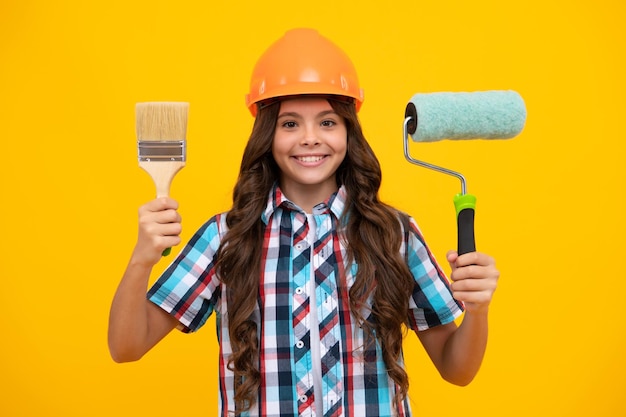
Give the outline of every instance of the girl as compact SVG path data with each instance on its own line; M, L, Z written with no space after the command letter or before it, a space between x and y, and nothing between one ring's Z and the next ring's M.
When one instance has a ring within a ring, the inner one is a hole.
M139 235L129 263L112 303L109 330L109 349L115 362L137 361L175 327L185 332L197 331L215 311L220 350L219 415L274 416L409 416L410 408L407 396L409 381L403 365L402 340L405 328L413 329L442 377L453 384L468 385L479 369L486 348L488 308L499 277L493 258L481 253L447 254L453 284L449 283L427 247L413 219L378 200L381 174L379 163L363 135L357 116L363 97L353 65L343 51L312 29L290 30L263 54L255 67L247 103L256 120L243 156L230 212L216 215L203 225L152 288L148 289L149 274L166 248L180 243L181 222L176 201L166 197L152 201L139 208ZM454 323L466 307L460 327Z

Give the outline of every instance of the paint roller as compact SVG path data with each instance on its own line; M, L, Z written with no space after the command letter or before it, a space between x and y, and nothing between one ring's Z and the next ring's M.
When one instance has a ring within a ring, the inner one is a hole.
M458 250L459 255L475 251L474 217L476 197L467 192L467 183L465 177L457 172L413 158L409 152L408 140L409 134L414 142L433 142L446 139L455 140L478 139L509 139L518 135L524 127L526 118L526 109L523 99L517 92L509 90L496 90L492 91L452 93L454 92L422 93L415 94L406 106L403 132L404 136L404 156L410 163L458 178L461 182L461 192L453 198L457 218Z

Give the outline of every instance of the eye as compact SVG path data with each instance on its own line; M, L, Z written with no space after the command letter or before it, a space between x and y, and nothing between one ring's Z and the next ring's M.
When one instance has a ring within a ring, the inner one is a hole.
M286 121L281 124L281 126L284 128L289 128L287 129L295 128L297 125L298 124L294 121Z
M336 125L337 123L333 120L325 120L321 122L321 126L326 127L332 127Z

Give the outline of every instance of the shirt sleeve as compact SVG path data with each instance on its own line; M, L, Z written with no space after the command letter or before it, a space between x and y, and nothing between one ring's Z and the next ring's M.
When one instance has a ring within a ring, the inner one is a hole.
M220 244L221 238L220 229L224 229L220 223L225 220L225 215L217 215L205 223L193 236L174 261L163 273L149 290L147 296L149 300L176 318L182 324L178 328L184 332L194 332L203 326L214 310L221 293L220 282L215 272L214 258Z
M427 246L415 220L411 217L406 235L406 259L411 272L415 280L415 284L412 296L409 302L409 321L411 328L415 331L422 331L438 325L450 323L463 313L463 304L453 298L448 279Z

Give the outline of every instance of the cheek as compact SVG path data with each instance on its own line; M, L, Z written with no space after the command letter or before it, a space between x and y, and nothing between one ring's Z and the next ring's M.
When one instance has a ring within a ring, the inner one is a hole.
M283 140L279 137L275 136L271 146L271 153L273 158L275 162L282 171L285 167L286 162L285 161L288 157L290 153L289 145L287 141Z
M284 141L281 140L280 137L274 136L271 146L271 152L275 159L280 153L284 151Z
M282 152L284 152L285 148L287 142L284 137L277 133L274 133L274 137L272 139L272 154L276 154Z
M348 147L347 139L347 135L345 136L344 136L340 139L337 142L336 148L335 148L337 152L341 154L345 157Z

